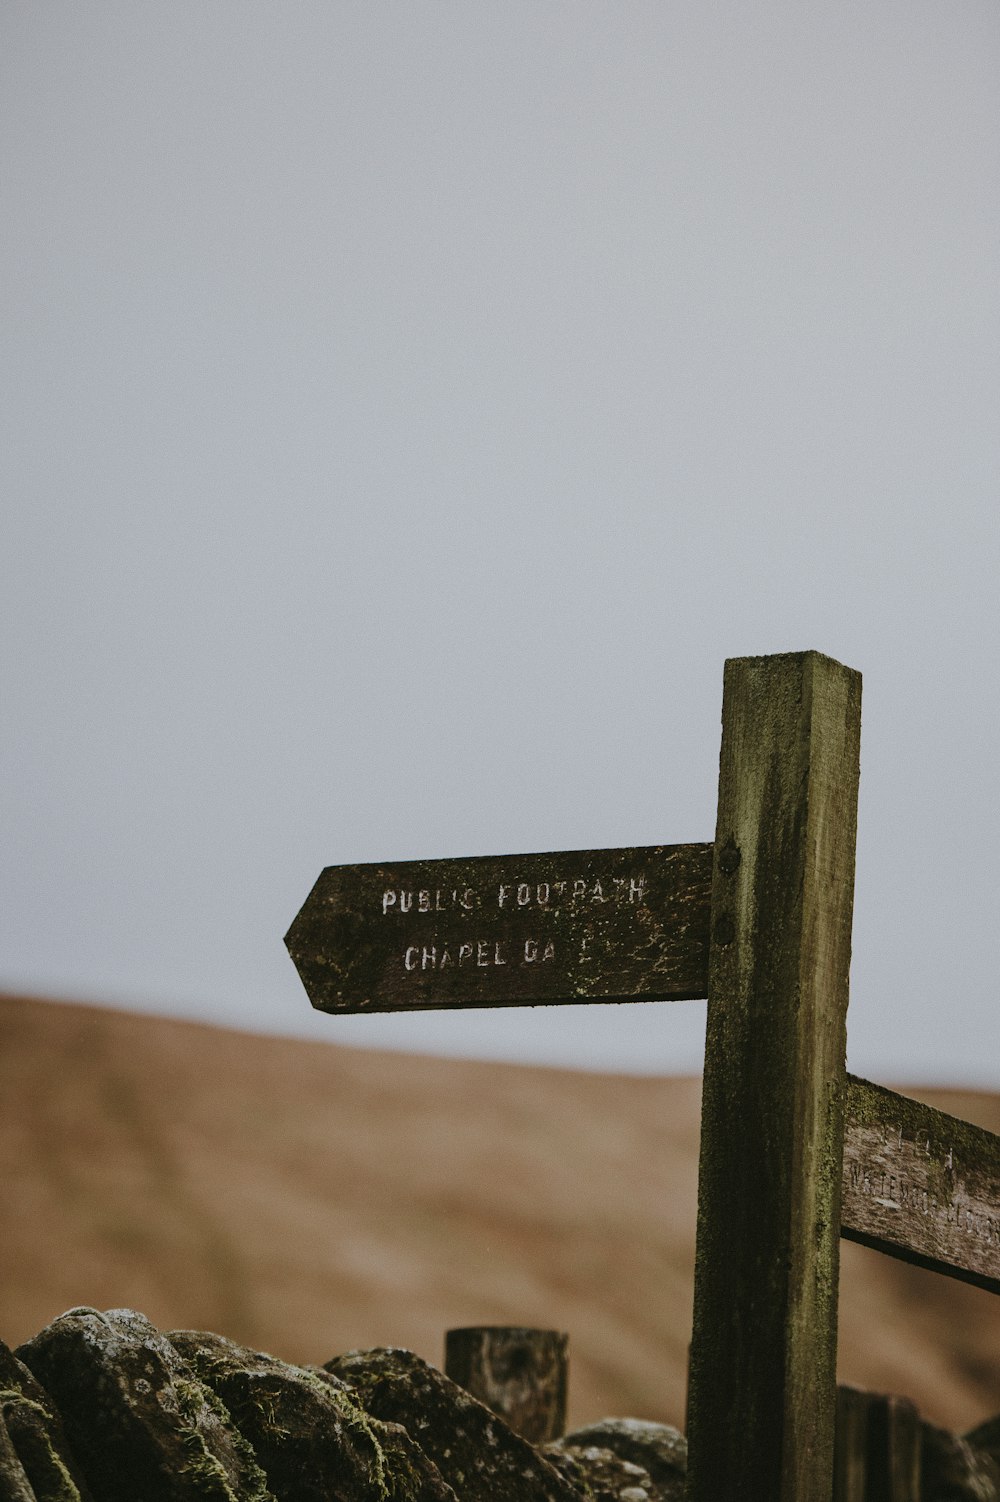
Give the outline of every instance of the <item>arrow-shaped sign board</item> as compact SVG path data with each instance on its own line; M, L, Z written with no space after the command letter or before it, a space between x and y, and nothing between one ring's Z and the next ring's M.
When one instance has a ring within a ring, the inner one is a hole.
M322 873L284 940L314 1007L328 1012L353 1013L607 1001L679 1000L707 996L712 845L685 845L330 867Z

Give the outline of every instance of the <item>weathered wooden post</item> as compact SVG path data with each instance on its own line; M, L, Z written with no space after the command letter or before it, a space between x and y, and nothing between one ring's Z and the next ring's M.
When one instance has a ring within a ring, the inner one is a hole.
M921 1423L915 1406L905 1398L871 1393L842 1385L837 1392L837 1417L833 1491L834 1502L921 1502Z
M819 653L730 660L726 666L713 887L693 1332L690 1375L688 1499L692 1502L831 1502L836 1389L836 1317L848 990L860 736L860 676Z
M560 1437L565 1431L568 1365L567 1358L568 1335L558 1331L518 1327L465 1327L446 1332L445 1374L499 1415L516 1432L533 1444L543 1444Z
M835 1447L833 1478L833 1502L868 1502L868 1437L871 1394L848 1386L839 1386L837 1392Z

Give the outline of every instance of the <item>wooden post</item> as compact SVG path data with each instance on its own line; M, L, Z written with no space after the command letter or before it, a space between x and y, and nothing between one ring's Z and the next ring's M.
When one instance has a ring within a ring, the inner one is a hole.
M469 1327L449 1330L446 1334L445 1374L502 1417L514 1431L537 1446L561 1437L565 1430L567 1387L567 1335L557 1331L514 1327Z
M922 1430L921 1422L915 1405L904 1397L892 1395L882 1398L873 1411L870 1423L869 1496L874 1502L920 1502Z
M873 1395L861 1390L841 1385L837 1391L834 1472L833 1481L833 1502L867 1502L869 1413Z
M690 1381L688 1502L831 1502L836 1392L836 1318L848 986L860 739L860 676L818 652L730 660L726 665L718 810L713 873L708 1012L703 1097L694 1319Z
M915 1406L905 1398L872 1393L841 1385L838 1389L834 1477L834 1502L921 1502L921 1423Z

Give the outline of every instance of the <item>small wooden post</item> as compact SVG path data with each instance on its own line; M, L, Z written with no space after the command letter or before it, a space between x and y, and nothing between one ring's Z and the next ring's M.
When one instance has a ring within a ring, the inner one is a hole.
M839 1386L837 1394L837 1417L834 1474L834 1502L921 1502L921 1423L915 1406L903 1397L870 1393L847 1386Z
M858 1389L841 1385L837 1391L833 1502L867 1502L869 1412L873 1395Z
M446 1334L445 1374L499 1415L518 1434L537 1446L561 1437L565 1430L567 1391L567 1335L557 1331L515 1327L470 1327L449 1330Z
M819 653L730 660L726 665L713 890L689 1416L688 1502L831 1502L834 1455L836 1324L847 1009L860 737L860 675Z
M905 1397L891 1395L882 1398L873 1411L870 1422L869 1497L878 1502L921 1502L921 1457L922 1437L920 1417L915 1405Z

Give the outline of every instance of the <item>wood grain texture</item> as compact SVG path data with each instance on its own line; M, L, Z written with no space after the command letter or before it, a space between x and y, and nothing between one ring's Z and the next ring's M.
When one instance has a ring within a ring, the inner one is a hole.
M726 665L712 908L708 1018L704 1075L694 1322L691 1362L688 1499L692 1502L830 1502L835 1408L836 1307L842 1154L844 1072L860 731L860 676L817 653L731 660Z
M880 1086L848 1076L842 1192L842 1233L844 1237L1000 1294L1000 1136Z
M445 1341L445 1374L500 1416L517 1433L534 1445L546 1444L565 1434L568 1378L568 1335L555 1330L505 1326L497 1327L466 1327L447 1330Z
M904 1397L877 1394L842 1385L837 1390L836 1435L833 1502L921 1502L921 1421L916 1407Z
M841 1385L837 1391L833 1502L867 1502L867 1482L868 1422L871 1394Z
M314 1008L341 1013L606 1001L688 999L707 995L712 846L688 845L330 867L320 876L285 940Z

